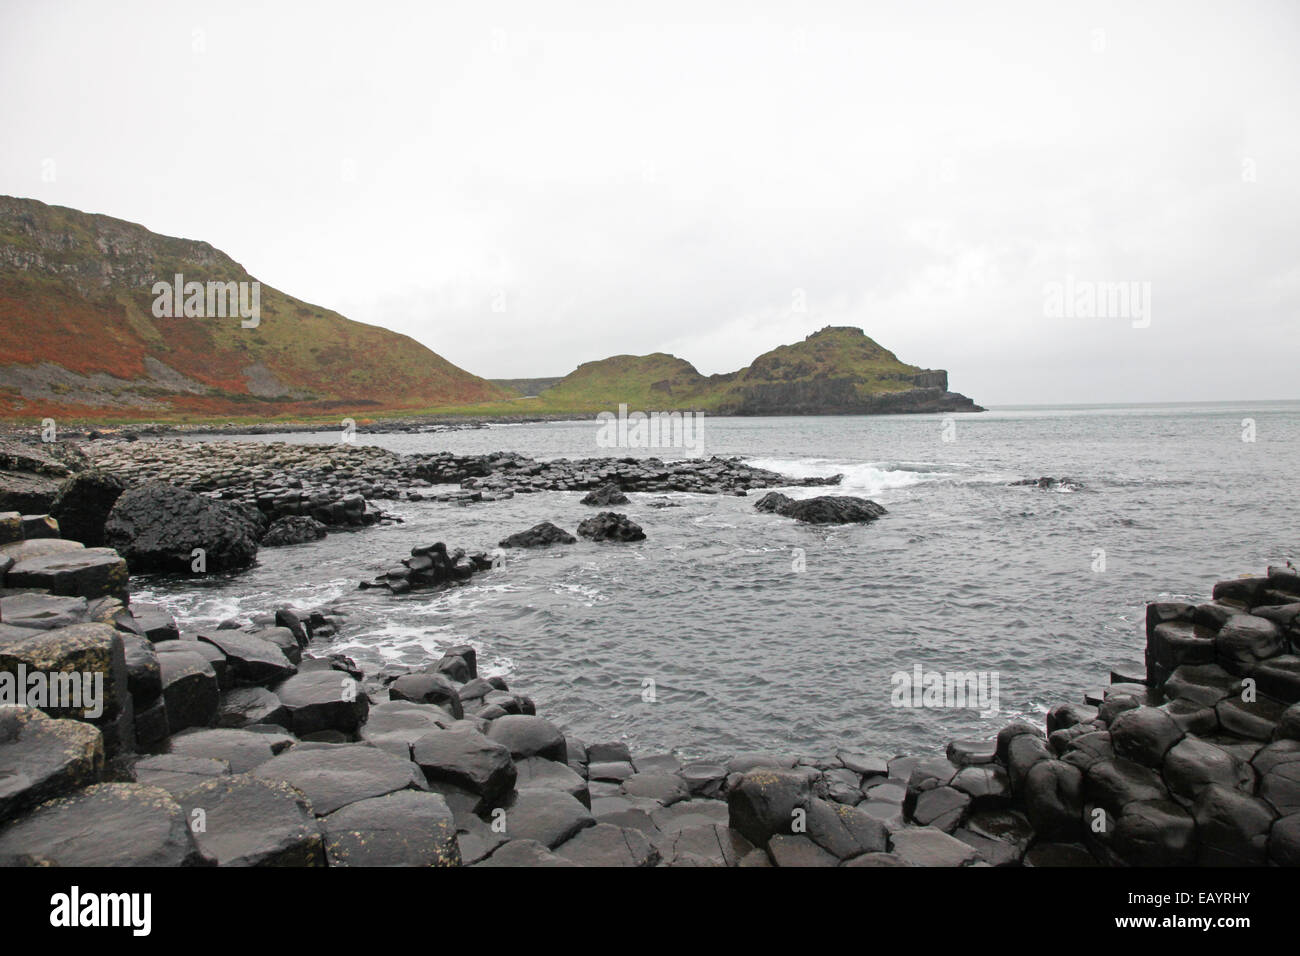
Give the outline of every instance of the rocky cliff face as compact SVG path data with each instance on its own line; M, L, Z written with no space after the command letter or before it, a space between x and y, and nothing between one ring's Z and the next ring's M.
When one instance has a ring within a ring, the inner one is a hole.
M854 380L845 378L765 384L744 388L737 402L719 407L718 414L747 415L873 414L928 413L939 412L975 412L984 410L966 396L948 391L942 387L918 387L864 396L860 393ZM946 380L946 372L931 373Z
M362 415L369 412L505 399L509 392L458 368L408 337L361 323L291 297L257 281L240 264L205 242L161 236L133 223L23 199L0 197L0 419L174 417L182 416L266 418L284 415ZM155 314L156 282L174 283L177 273L188 281L234 288L258 289L258 321L250 328L234 306L185 318L183 307L164 315Z

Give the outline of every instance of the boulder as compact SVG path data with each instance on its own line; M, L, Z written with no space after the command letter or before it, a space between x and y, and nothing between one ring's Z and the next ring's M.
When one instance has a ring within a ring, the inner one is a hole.
M321 822L325 832L325 852L330 866L459 866L462 861L455 820L444 798L440 794L411 790L397 792L352 803L324 817Z
M149 482L129 489L118 498L105 525L105 541L125 558L133 573L153 571L191 573L194 549L203 549L207 572L238 570L253 564L262 530L262 517L254 509L202 496L182 488L159 482Z
M499 548L524 548L548 546L556 543L565 544L573 544L577 539L550 522L542 522L523 532L519 532L499 541Z
M0 795L0 825L48 801L99 781L104 773L105 758L101 732L83 721L51 718L38 709L24 706L0 706Z
M646 536L642 528L625 515L612 512L602 512L581 522L578 527L578 536L595 541L620 541L627 542L644 540Z
M310 808L300 792L284 782L267 781L243 774L214 776L177 796L201 851L223 866L324 866L322 834Z
M51 800L0 832L0 866L111 867L152 867L210 865L213 861L198 848L180 804L164 789L133 783L94 784L70 796Z
M50 514L58 520L63 537L80 542L89 547L99 547L105 544L105 524L114 505L125 489L125 483L114 475L95 469L89 469L73 475L62 484L50 507Z

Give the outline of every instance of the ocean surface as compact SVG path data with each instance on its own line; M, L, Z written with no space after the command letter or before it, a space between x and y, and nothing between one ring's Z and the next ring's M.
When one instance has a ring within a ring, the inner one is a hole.
M637 752L672 750L690 759L763 749L822 756L843 748L912 753L933 751L954 737L991 735L1013 715L1034 715L1104 684L1113 665L1141 666L1144 603L1160 598L1206 599L1213 582L1300 557L1300 401L1191 405L1004 408L967 415L705 419L704 455L736 456L792 476L845 474L840 489L792 489L794 497L836 492L871 497L890 512L869 526L813 527L753 510L756 497L669 494L673 507L651 507L663 494L633 494L623 511L644 528L648 540L633 544L588 543L507 553L504 565L459 588L396 597L355 587L423 543L490 551L502 537L547 519L571 531L596 510L579 504L581 493L546 492L468 506L427 502L377 502L405 523L335 534L318 543L261 551L254 569L205 579L138 578L132 583L136 600L163 602L190 629L291 604L307 609L336 599L352 617L330 647L370 669L384 662L427 663L449 645L468 641L479 649L481 668L535 699L540 713L588 741L623 739ZM499 426L425 434L359 435L356 440L402 452L510 450L541 458L646 455L686 457L684 449L602 449L594 421ZM922 671L997 674L997 714L971 706L897 706L895 674ZM1065 475L1083 484L1076 492L1011 486L1011 480ZM338 441L337 433L246 437L250 441Z

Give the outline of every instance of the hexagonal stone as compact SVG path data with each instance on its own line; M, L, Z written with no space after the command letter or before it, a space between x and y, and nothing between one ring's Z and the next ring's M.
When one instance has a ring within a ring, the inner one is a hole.
M903 867L911 865L898 856L892 853L886 852L882 853L868 853L839 864L843 867L871 868L882 867Z
M137 784L113 783L92 785L72 795L52 800L0 831L0 866L33 865L67 867L142 867L203 865L213 862L202 854L192 835L181 807L171 795L159 788Z
M290 714L292 732L300 737L327 729L338 730L346 734L354 734L366 720L369 709L369 700L348 674L332 670L321 670L296 674L272 688Z
M88 603L85 597L69 597L33 592L14 594L0 598L0 618L6 625L41 630L46 630L88 622Z
M806 834L819 846L841 861L866 853L884 851L888 845L888 832L883 823L859 809L812 798L809 802L806 821Z
M776 834L768 840L767 849L772 861L777 867L835 867L841 861L832 854L816 844L810 837L800 834Z
M1176 668L1166 681L1162 689L1171 699L1184 699L1212 707L1221 700L1240 691L1240 678L1231 675L1217 664L1185 665Z
M15 629L16 637L0 642L0 681L15 682L19 673L25 672L29 677L39 671L46 675L94 675L90 698L84 695L83 680L74 680L58 693L63 702L74 706L52 706L48 701L39 707L52 716L88 720L102 727L117 719L126 702L130 700L123 642L120 633L103 623L86 623L51 630ZM19 699L10 684L5 698L16 703ZM102 688L97 686L102 674ZM28 692L26 701L33 700Z
M409 755L411 746L416 739L431 731L452 728L457 722L449 713L436 705L420 704L404 701L389 700L372 706L367 720L360 730L360 737L378 747L400 755Z
M189 727L209 726L215 720L219 704L219 691L217 675L210 663L198 653L177 652L158 655L161 681L169 726L173 732Z
M177 754L160 754L137 758L133 765L132 770L135 782L163 789L174 795L189 790L214 777L231 774L230 765L224 760L206 757L194 757Z
M625 779L622 784L623 792L630 796L652 799L665 807L689 798L690 792L684 780L676 774L670 773L638 772Z
M553 723L537 716L507 714L492 721L487 733L488 738L507 746L513 758L541 757L566 764L568 757L565 737Z
M974 848L935 828L924 827L899 830L892 834L891 851L907 865L952 867L965 866L978 860L978 853Z
M1254 701L1244 701L1236 697L1232 697L1219 702L1215 709L1221 726L1227 733L1255 740L1266 741L1272 738L1277 723L1285 709L1280 703L1261 697Z
M1281 815L1286 816L1300 811L1300 753L1288 755L1291 758L1258 766L1265 767L1261 772L1258 795L1270 804Z
M951 783L952 788L970 796L972 810L994 809L1008 805L1011 799L1010 781L1004 769L996 765L970 765L962 768L954 777Z
M1300 813L1294 813L1276 821L1271 828L1267 848L1270 861L1280 866L1300 867Z
M1130 761L1117 758L1112 760L1103 760L1093 763L1085 773L1084 794L1087 800L1103 807L1113 816L1118 816L1127 803L1139 800L1147 801L1168 799L1168 792L1160 776L1148 768Z
M167 751L174 755L221 760L228 764L233 774L247 773L293 745L293 739L284 734L279 736L239 729L189 729L173 735L168 742Z
M216 721L218 727L237 729L253 724L275 724L288 730L292 723L288 710L272 691L261 687L237 687L221 696Z
M180 635L179 629L173 616L161 606L147 603L133 603L129 611L137 623L141 632L152 642L156 643L179 639Z
M660 859L660 854L639 830L603 823L583 829L556 849L556 854L582 866L623 867L651 867L657 865Z
M455 684L449 679L438 673L427 672L402 675L389 686L390 699L437 705L445 707L452 716L459 719L464 716L463 703Z
M1213 783L1200 792L1192 810L1196 823L1199 849L1196 863L1203 866L1257 866L1266 863L1268 833L1276 814L1268 804L1259 799Z
M1250 765L1224 750L1206 741L1192 737L1186 737L1170 750L1165 758L1163 772L1165 782L1172 794L1190 801L1195 799L1203 789L1214 783L1250 793L1254 787L1254 773Z
M517 773L516 785L521 788L546 789L554 789L569 793L590 809L591 800L587 781L565 764L541 757L530 757L516 760L515 765Z
M1023 865L1030 867L1093 867L1101 865L1085 847L1079 844L1043 842L1034 845L1026 853L1023 859Z
M254 775L264 780L283 780L304 793L316 815L323 816L355 802L405 789L427 789L424 779L415 763L372 747L359 744L300 744L255 768Z
M837 752L837 756L844 768L863 776L884 775L888 774L888 759L881 755L842 750Z
M1141 706L1121 714L1110 726L1111 741L1117 756L1157 769L1163 762L1165 754L1183 737L1183 731L1168 713L1152 707Z
M726 772L721 766L704 763L693 763L682 768L680 775L693 796L715 797L720 795L724 783L726 779Z
M177 796L188 821L202 820L202 826L190 826L201 850L224 866L324 866L323 846L320 830L302 794L284 782L269 782L245 774L214 776Z
M1083 805L1084 775L1077 767L1060 760L1045 760L1034 765L1026 777L1023 795L1026 815L1040 836L1050 839L1067 839L1076 835L1080 828Z
M596 819L575 797L561 791L541 789L520 789L505 801L506 833L511 840L535 840L553 849L576 835L579 830L596 825Z
M259 637L236 630L221 630L199 633L196 639L214 646L225 655L234 683L258 685L267 684L286 679L297 672L296 666L290 662L280 647Z
M981 859L994 867L1019 865L1023 850L1012 843L986 837L963 827L952 832L955 838L975 849Z
M469 728L431 731L416 739L412 745L412 757L430 783L449 783L466 789L482 797L489 804L499 802L515 786L517 771L507 747Z
M5 576L6 587L43 589L55 595L94 598L110 596L126 601L129 595L127 585L128 575L127 562L112 548L86 548L79 550L48 554L18 560Z
M954 765L958 767L964 767L975 765L991 764L996 759L996 740L970 739L950 741L946 749L946 758Z
M1283 653L1287 643L1281 629L1272 621L1249 614L1232 615L1219 630L1215 638L1216 661L1228 671L1237 674L1249 673L1262 661Z
M673 754L656 754L637 757L633 763L638 773L679 773L682 767L681 761Z
M1130 866L1190 866L1196 859L1195 824L1191 815L1179 805L1169 801L1136 801L1125 806L1115 826L1111 842L1111 849Z
M105 759L101 732L91 725L80 721L55 719L34 708L23 706L0 707L0 781L0 824L28 811L46 801L99 781L103 773Z
M500 847L490 856L474 865L482 867L549 867L560 866L564 867L577 866L574 862L554 853L545 845L535 840L525 839L516 839L508 842Z
M610 782L618 784L635 773L635 769L630 762L594 762L587 765L588 777L590 781Z
M442 795L412 790L403 790L389 795L357 801L321 819L325 835L325 848L329 866L459 866L462 861L455 820Z
M1300 700L1300 655L1286 654L1261 662L1252 674L1257 683L1260 693L1288 705L1294 704Z
M950 834L961 822L971 803L970 795L951 787L943 786L922 792L918 797L913 812L913 819L921 826L933 826Z
M809 775L805 772L790 770L757 769L746 772L728 793L729 825L757 846L765 846L773 834L791 834L795 810L806 811L812 795Z

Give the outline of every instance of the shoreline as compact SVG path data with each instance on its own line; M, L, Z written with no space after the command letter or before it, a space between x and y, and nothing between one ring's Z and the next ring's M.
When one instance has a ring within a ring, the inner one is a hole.
M1149 604L1144 672L1113 670L1105 692L1051 707L1041 726L1015 720L991 739L952 740L943 754L903 756L847 748L828 754L740 753L685 763L672 753L632 753L619 741L585 741L563 732L533 700L500 678L480 679L474 649L458 645L420 666L387 666L367 675L345 656L312 654L347 623L328 609L267 608L253 617L186 634L161 608L131 604L128 572L159 559L139 538L157 532L171 544L199 528L212 571L250 561L269 525L329 519L337 529L385 520L368 506L405 480L455 479L476 502L551 487L641 490L637 485L742 494L791 479L720 458L692 464L600 459L543 463L519 456L394 455L372 446L348 446L342 453L366 457L324 495L305 482L336 478L336 447L204 443L202 457L184 442L150 443L152 460L133 442L106 441L69 449L6 449L5 467L25 463L50 485L70 531L86 515L66 509L71 488L82 510L95 502L94 463L121 485L99 519L104 541L72 542L55 519L34 511L1 515L0 674L90 671L108 695L100 715L87 721L84 707L0 708L0 758L28 776L0 795L0 864L195 865L275 862L296 865L939 866L1300 865L1300 574L1289 568L1217 583L1207 602ZM421 541L386 581L440 587L490 568L484 557ZM220 839L191 832L182 822L195 808L223 821ZM842 508L857 500L837 495L817 500ZM84 835L67 846L54 837L79 828ZM160 843L127 838L162 832ZM141 531L161 514L172 523ZM267 462L268 447L288 457ZM769 493L772 508L791 504Z

